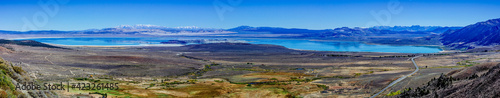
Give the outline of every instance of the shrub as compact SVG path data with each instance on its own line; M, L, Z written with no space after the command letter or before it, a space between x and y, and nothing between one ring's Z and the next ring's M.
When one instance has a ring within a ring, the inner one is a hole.
M329 87L325 85L319 85L318 83L317 87L322 88L325 90L327 90Z
M216 82L221 83L225 81L222 80L213 80Z
M386 95L387 96L393 96L401 94L401 90L399 90L395 92L391 92Z
M12 66L15 72L21 74L22 74L27 72L23 70L22 67L18 66Z

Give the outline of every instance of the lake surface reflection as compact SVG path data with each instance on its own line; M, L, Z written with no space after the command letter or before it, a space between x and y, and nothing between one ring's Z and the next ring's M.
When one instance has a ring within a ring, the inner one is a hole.
M338 51L361 52L382 52L405 53L434 53L442 51L439 47L417 46L402 46L380 45L371 45L359 42L335 41L314 41L310 40L290 39L274 39L254 38L250 39L240 38L228 38L226 39L245 41L245 42L255 44L267 44L280 45L289 48L294 49L305 50L328 51ZM227 38L185 38L147 37L134 38L128 37L122 38L39 38L27 39L52 44L66 45L89 46L124 46L147 45L161 45L160 41L161 42L165 42L171 40L185 40L208 39L225 39Z

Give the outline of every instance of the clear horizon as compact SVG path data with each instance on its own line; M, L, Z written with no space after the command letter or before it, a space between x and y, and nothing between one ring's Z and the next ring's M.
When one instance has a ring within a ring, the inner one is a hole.
M335 1L327 0L307 1L299 0L275 0L271 1L263 0L170 0L166 1L156 0L108 0L104 1L98 0L19 0L11 1L1 0L0 5L0 30L22 31L39 30L58 30L65 31L95 29L114 27L124 25L148 24L161 26L172 27L195 26L205 28L215 28L228 29L244 25L255 27L275 27L292 28L315 29L332 29L342 27L398 26L410 26L414 25L429 26L464 26L491 19L500 18L500 13L496 13L500 8L500 1L492 0L478 0L474 1L464 0L333 0Z

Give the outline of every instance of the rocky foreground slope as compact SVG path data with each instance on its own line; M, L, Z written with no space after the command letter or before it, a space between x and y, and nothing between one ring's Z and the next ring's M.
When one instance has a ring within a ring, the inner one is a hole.
M0 58L0 98L32 98L32 97L36 98L43 97L47 98L48 97L53 98L58 96L54 93L50 91L27 90L20 90L16 89L16 84L19 83L27 82L31 82L35 81L34 79L30 78L27 74L22 68L17 66L13 66L9 63Z
M447 74L440 75L441 77L433 79L428 82L426 86L415 88L408 88L402 93L396 97L406 98L411 97L434 98L495 98L500 97L500 63L486 63L483 64L467 68L452 71Z

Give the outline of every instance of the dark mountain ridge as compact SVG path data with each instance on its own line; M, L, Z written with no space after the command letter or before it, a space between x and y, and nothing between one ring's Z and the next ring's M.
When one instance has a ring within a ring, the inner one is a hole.
M492 19L487 21L481 22L475 24L469 25L461 29L455 30L451 30L447 32L444 33L441 40L443 44L444 45L458 49L469 49L482 46L491 46L500 45L500 18L498 19Z
M450 27L434 26L423 26L417 25L413 25L411 26L392 26L394 27L386 26L377 26L371 27L371 28L383 30L398 31L414 31L412 32L420 31L424 31L438 33L438 34L446 32L446 31L451 29L452 30L460 29L463 27Z

